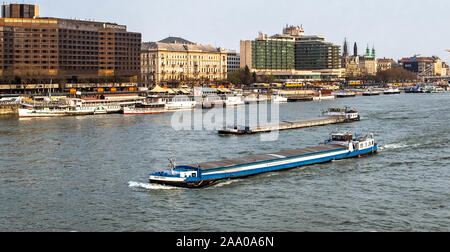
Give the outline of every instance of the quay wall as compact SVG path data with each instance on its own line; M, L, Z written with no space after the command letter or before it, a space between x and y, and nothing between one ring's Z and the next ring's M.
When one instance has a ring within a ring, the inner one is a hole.
M19 105L17 104L12 104L0 103L0 115L17 115L18 113L18 109Z

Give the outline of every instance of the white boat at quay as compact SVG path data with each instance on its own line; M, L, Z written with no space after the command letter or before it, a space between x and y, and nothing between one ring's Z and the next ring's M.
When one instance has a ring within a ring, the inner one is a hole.
M274 96L272 99L272 103L286 103L288 102L288 98L280 96L281 95L276 95L278 96Z
M19 117L22 118L43 117L61 117L73 115L74 113L78 113L78 112L75 108L69 107L27 107L24 104L25 108L20 108L18 109Z
M446 91L441 87L431 86L427 86L424 88L424 92L427 93L443 93Z
M196 104L197 108L207 109L211 109L215 107L222 107L224 106L226 102L225 101L222 97L215 95L208 95L200 99L197 98L196 100Z
M368 90L364 91L362 95L365 96L379 96L381 93L378 91L371 89L366 89Z
M446 92L444 88L440 87L436 87L435 92L436 93L445 93Z
M132 107L127 106L123 108L123 114L126 115L133 115L154 114L159 114L167 112L166 104L162 102L157 102L159 103L153 103L149 104L139 103Z
M188 97L174 97L176 98L165 99L164 101L166 105L167 110L170 111L187 110L191 110L195 109L197 102Z
M332 94L338 98L351 98L356 97L356 93L352 92L347 92L342 91L338 92L335 92Z
M244 100L245 104L250 104L267 103L269 101L266 95L260 95L250 94L252 95L248 95Z
M242 95L239 95L235 96L229 96L225 101L226 108L227 107L235 107L245 105L245 103L243 99Z
M64 99L60 99L60 103L56 104L46 105L38 105L22 104L23 108L19 108L19 118L42 117L59 117L70 116L93 115L116 113L120 113L122 110L122 104L130 104L131 100L130 99L104 100L91 99L91 100L86 99L72 98L68 98ZM134 99L135 104L140 101Z
M325 96L319 95L321 96L313 97L313 101L327 101L334 100L337 98L334 96Z
M402 92L397 88L390 88L384 91L385 96L386 95L392 95L399 94Z

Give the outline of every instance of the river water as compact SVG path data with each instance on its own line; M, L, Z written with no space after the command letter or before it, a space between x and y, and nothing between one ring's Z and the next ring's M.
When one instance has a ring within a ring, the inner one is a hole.
M261 135L221 137L214 131L176 131L171 127L172 114L133 116L114 115L45 119L21 119L6 117L0 118L0 231L225 231L407 231L450 231L450 93L440 94L404 94L395 96L359 97L332 101L282 104L280 108L281 120L295 120L314 117L328 107L349 105L359 110L362 116L361 122L279 132L277 141L261 141ZM314 146L326 139L332 131L373 132L381 147L378 155L357 159L340 161L222 183L206 189L192 190L150 185L147 180L150 173L168 168L168 157L175 157L178 165L275 152L288 149Z

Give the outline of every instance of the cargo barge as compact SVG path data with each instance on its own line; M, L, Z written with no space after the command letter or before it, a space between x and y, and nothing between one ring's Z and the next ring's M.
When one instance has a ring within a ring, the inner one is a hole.
M201 188L210 186L221 181L243 178L264 173L281 171L309 165L330 162L336 160L359 157L376 153L378 149L378 144L376 144L372 134L369 136L356 136L350 133L334 134L322 145L315 147L291 150L262 155L258 155L212 162L201 163L193 165L178 166L171 160L170 170L155 173L150 175L149 179L150 183L187 188Z
M226 127L218 131L218 134L222 136L233 135L248 135L260 133L271 133L269 132L288 130L305 128L323 126L334 124L347 123L356 122L361 120L359 113L355 110L348 107L343 108L331 108L327 111L323 112L322 113L324 117L307 120L293 121L284 121L280 123L276 124L272 124L254 127L242 126L237 125L231 126Z

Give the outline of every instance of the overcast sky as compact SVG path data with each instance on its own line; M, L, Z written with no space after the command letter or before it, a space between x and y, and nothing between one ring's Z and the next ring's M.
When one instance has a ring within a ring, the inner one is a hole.
M19 2L31 3L40 5L41 16L46 16L85 19L93 19L97 21L107 21L127 25L129 31L141 32L145 41L158 41L169 36L179 36L191 41L231 49L239 49L239 40L244 39L255 39L260 31L270 35L281 32L285 24L302 25L308 35L324 35L327 41L342 45L346 36L352 49L356 40L362 54L368 44L376 47L378 57L399 58L420 54L427 56L437 55L446 61L450 61L450 53L444 51L450 48L450 0L444 0L246 0L91 0L63 1L49 0L20 0Z

